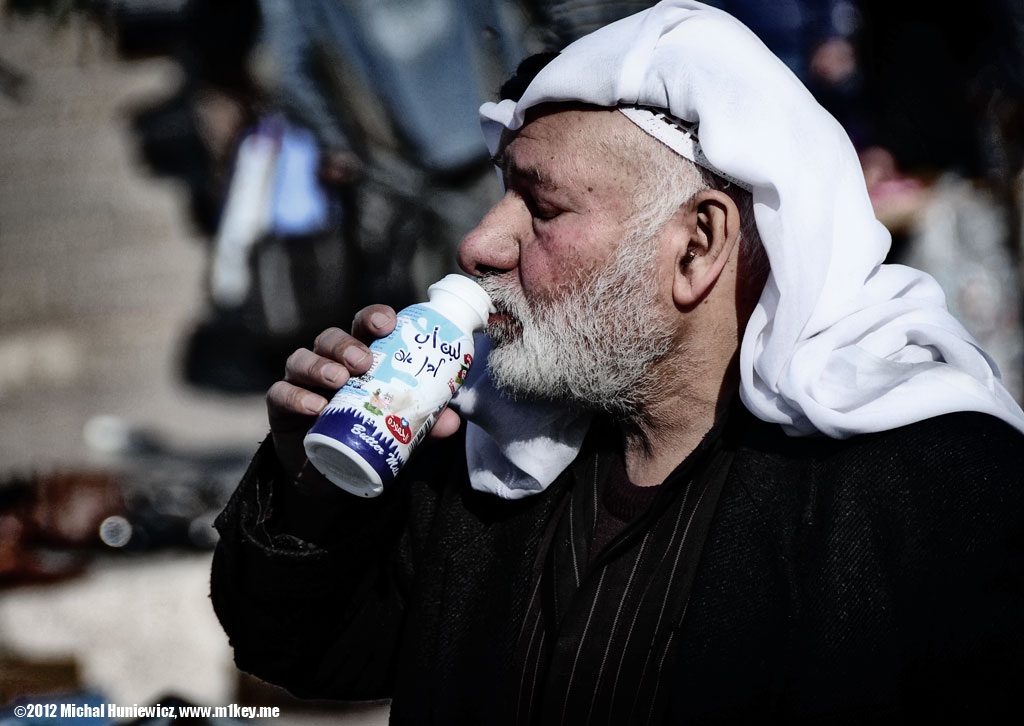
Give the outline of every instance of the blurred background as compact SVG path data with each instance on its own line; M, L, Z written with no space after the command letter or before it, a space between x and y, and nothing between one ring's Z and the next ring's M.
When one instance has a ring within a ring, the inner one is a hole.
M585 0L0 0L0 724L15 723L9 706L20 701L282 705L284 721L382 724L388 704L304 703L238 672L207 598L213 522L266 431L262 393L280 375L286 355L329 325L346 325L362 302L383 300L398 307L421 297L427 284L454 268L454 247L500 192L478 130L476 109L527 54L558 48L598 26L653 3ZM1021 272L1024 133L1024 6L1017 0L978 0L967 10L918 1L783 0L772 2L714 1L751 26L847 128L860 153L877 214L893 233L891 260L926 268L943 284L950 306L998 363L1017 400L1022 392Z

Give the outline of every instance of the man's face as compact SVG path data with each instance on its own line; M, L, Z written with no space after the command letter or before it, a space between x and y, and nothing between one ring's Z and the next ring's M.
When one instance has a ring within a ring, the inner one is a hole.
M506 145L500 157L507 193L462 243L459 261L468 272L479 275L497 310L488 327L494 345L488 362L497 385L514 395L562 401L590 409L603 409L619 415L633 415L650 393L640 382L651 365L667 353L673 340L666 313L660 305L659 244L657 230L637 223L634 200L639 179L634 167L601 150L600 139L614 139L616 133L632 133L630 122L616 112L567 110L542 115L527 125Z

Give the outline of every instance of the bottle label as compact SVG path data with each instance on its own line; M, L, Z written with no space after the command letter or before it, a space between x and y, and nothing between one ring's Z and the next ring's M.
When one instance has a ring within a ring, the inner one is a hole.
M428 432L437 416L464 381L472 362L473 338L435 311L422 305L413 305L401 312L394 332L370 345L374 363L366 373L350 380L340 389L320 416L311 431L334 439L359 456L377 472L384 484L389 483L406 463L411 453Z

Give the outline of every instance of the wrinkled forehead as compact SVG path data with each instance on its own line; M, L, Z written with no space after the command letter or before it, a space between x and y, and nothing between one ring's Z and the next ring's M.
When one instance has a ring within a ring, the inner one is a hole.
M539 104L530 108L525 112L522 124L514 128L502 126L496 129L498 141L495 147L491 149L492 153L499 154L515 140L520 137L561 135L565 136L585 134L587 111L599 110L599 107L574 101Z
M684 121L664 110L645 107L620 105L614 108L608 108L575 102L552 102L534 106L526 111L523 125L518 129L503 128L493 158L499 166L510 143L523 133L543 133L551 126L557 126L562 135L562 142L556 145L560 152L589 155L598 154L603 156L605 162L631 168L638 162L637 154L650 155L654 147L644 147L644 139L649 140L702 167L748 191L752 188L744 181L717 168L707 159L700 144L697 124ZM548 122L553 116L558 122Z
M644 148L644 144L655 146L657 142L648 138L617 110L577 104L549 104L536 107L519 129L505 131L497 152L491 157L505 180L527 181L541 188L564 187L577 184L590 185L594 188L610 186L619 188L625 193L642 176L643 166L649 166L654 148Z
M521 137L549 139L556 143L560 142L584 147L588 150L601 150L628 145L635 130L635 125L630 123L614 108L608 108L572 101L539 104L529 109L525 115L523 124L516 129L502 128L495 153L499 154L516 139Z

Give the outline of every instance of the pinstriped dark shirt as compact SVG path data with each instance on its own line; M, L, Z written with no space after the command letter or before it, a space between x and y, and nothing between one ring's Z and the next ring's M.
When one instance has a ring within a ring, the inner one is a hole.
M573 477L571 492L548 528L536 568L537 575L516 648L517 673L516 720L517 725L584 724L620 726L661 722L668 695L661 675L673 664L675 634L681 624L700 549L729 460L719 429L714 430L660 487L640 488L628 482L614 438L603 432L568 473Z

